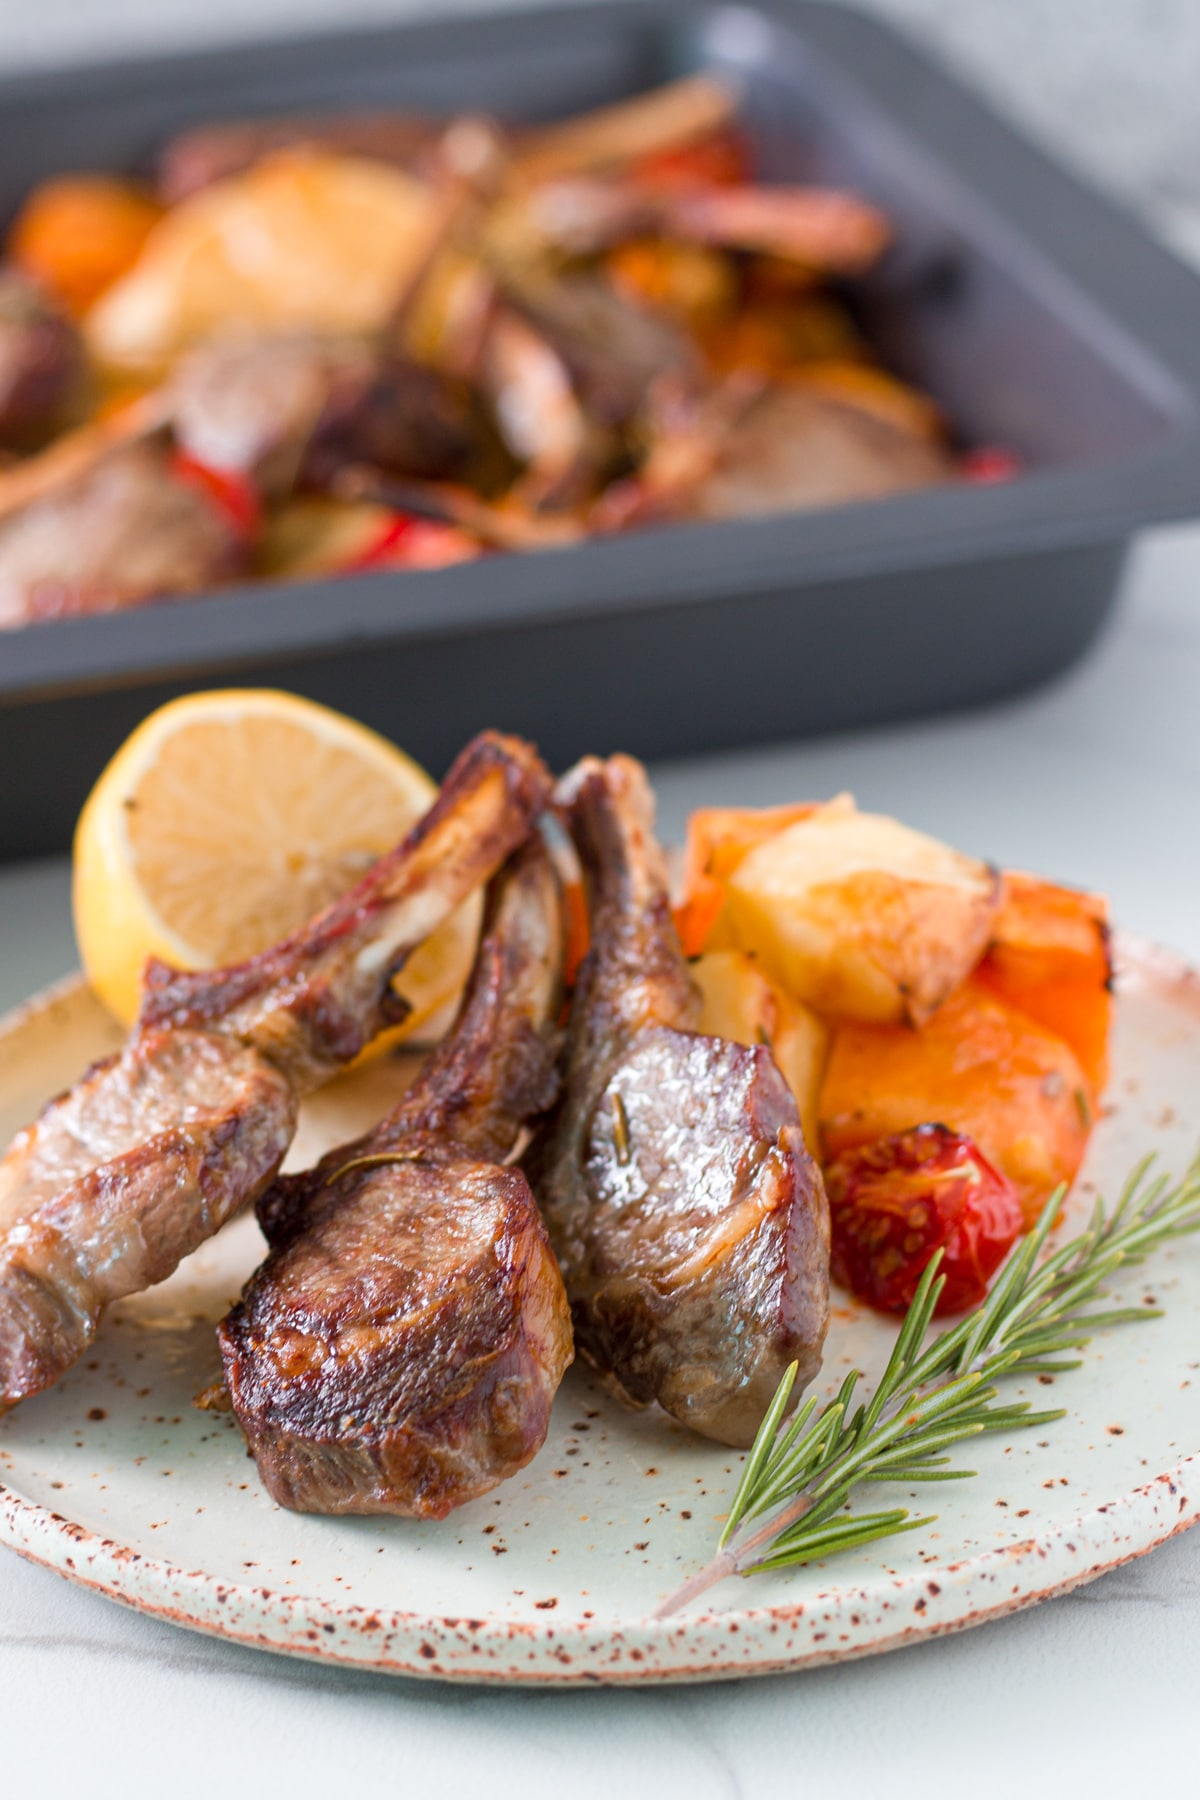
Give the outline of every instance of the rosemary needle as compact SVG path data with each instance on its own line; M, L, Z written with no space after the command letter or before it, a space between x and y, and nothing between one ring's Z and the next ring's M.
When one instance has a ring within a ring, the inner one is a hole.
M898 1508L872 1514L847 1511L850 1496L863 1483L965 1479L974 1471L953 1466L945 1451L967 1439L1043 1425L1064 1416L1062 1409L1034 1413L1027 1402L1001 1402L995 1382L1017 1374L1056 1373L1079 1367L1078 1353L1098 1329L1160 1316L1154 1307L1101 1307L1107 1279L1120 1267L1135 1264L1156 1246L1200 1229L1200 1155L1177 1183L1152 1175L1151 1157L1136 1166L1110 1213L1099 1199L1084 1230L1048 1255L1046 1243L1065 1196L1061 1187L1048 1200L1032 1232L1011 1253L984 1302L927 1344L930 1326L944 1284L938 1252L928 1265L899 1330L887 1367L870 1398L855 1404L861 1376L852 1370L834 1399L819 1409L812 1397L785 1423L797 1367L787 1369L748 1456L714 1558L656 1609L655 1618L667 1617L726 1577L793 1567L933 1522Z

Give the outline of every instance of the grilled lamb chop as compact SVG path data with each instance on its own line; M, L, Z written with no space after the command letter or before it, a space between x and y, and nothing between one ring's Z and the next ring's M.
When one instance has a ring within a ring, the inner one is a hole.
M552 348L567 369L587 415L598 427L635 428L655 383L665 379L695 387L703 380L700 359L695 346L666 315L631 300L599 277L585 274L531 275L527 270L502 270L502 283L508 300Z
M560 802L583 866L592 919L592 947L581 969L571 1011L565 1089L554 1123L530 1160L531 1178L563 1270L580 1350L635 1404L657 1403L701 1434L738 1446L750 1443L788 1363L799 1362L799 1388L819 1369L828 1313L829 1214L820 1175L805 1147L796 1106L766 1047L749 1048L696 1032L700 1006L671 920L663 860L653 835L653 801L643 769L628 757L585 759L559 787Z
M350 115L298 116L226 122L189 130L170 140L158 156L157 185L161 199L170 207L220 180L245 172L266 156L314 144L348 156L364 157L415 171L440 128L438 122L405 113L367 113Z
M527 202L528 229L565 254L583 256L635 238L672 238L744 251L762 251L797 260L810 269L857 275L876 261L888 241L888 223L877 209L854 194L812 187L702 186L656 188L653 184L578 177L545 184Z
M51 1385L93 1340L105 1304L165 1279L179 1262L257 1194L278 1168L295 1130L298 1103L284 1075L252 1050L213 1033L151 1030L135 1036L120 1054L98 1064L15 1139L0 1168L0 1409Z
M0 445L26 449L61 426L70 403L76 397L84 376L84 356L79 335L69 320L31 280L12 267L0 269Z
M503 1164L526 1121L550 1106L558 1089L551 1040L560 1006L563 933L558 881L541 841L535 838L512 858L493 885L483 939L457 1024L394 1113L368 1136L328 1153L312 1172L276 1181L257 1209L272 1250L219 1330L226 1384L265 1483L277 1502L298 1511L440 1517L524 1467L544 1441L553 1397L572 1353L570 1319L562 1281L525 1176Z
M818 508L883 497L952 479L954 461L941 444L916 435L887 420L796 383L767 386L724 436L712 471L675 509L683 516L713 519L750 517L776 511Z
M197 592L230 580L247 568L249 546L244 532L201 486L183 476L174 463L169 443L161 433L104 447L91 461L46 484L46 489L0 519L0 628L21 626L33 621L121 610L164 597ZM34 465L27 462L8 474L9 484L32 473ZM44 453L48 462L61 446Z
M423 173L428 154L446 129L446 122L407 112L364 113L274 117L224 122L187 130L169 141L158 158L157 183L161 199L170 206L219 180L246 170L265 156L307 144L319 144L340 154L367 158ZM555 125L511 128L508 134L521 153L521 172L531 180L623 167L649 155L701 140L728 125L736 107L736 91L706 76L693 76Z
M357 886L282 943L239 965L213 971L181 972L153 959L146 967L140 1025L220 1030L252 1045L285 1071L301 1093L311 1090L355 1057L384 1027L401 1023L409 1009L390 984L415 949L525 840L548 799L550 779L535 751L518 739L487 731L474 739L452 767L432 808L402 843L374 866Z
M178 442L202 463L250 476L269 500L280 500L298 485L324 486L340 465L361 462L392 472L426 478L450 476L462 469L477 440L467 393L431 369L358 340L297 332L272 336L216 338L195 348L181 362L168 385L168 398Z
M57 1379L93 1339L105 1304L155 1283L262 1190L276 1172L294 1131L297 1097L322 1082L406 1009L390 985L408 956L526 838L547 796L549 781L533 750L518 741L484 733L459 758L426 818L349 893L292 936L249 963L194 976L151 965L142 1019L122 1054L94 1069L16 1138L0 1165L0 1409L37 1392Z

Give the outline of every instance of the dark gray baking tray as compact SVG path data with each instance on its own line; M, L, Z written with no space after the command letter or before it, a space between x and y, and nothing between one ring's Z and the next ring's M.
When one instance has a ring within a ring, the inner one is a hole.
M745 118L767 174L849 182L879 200L898 226L898 241L867 301L893 362L932 391L969 440L1013 446L1030 472L1005 486L948 488L820 513L662 529L549 553L490 558L459 568L227 591L218 596L0 634L0 855L60 849L99 766L144 713L169 696L212 683L283 684L347 710L394 736L437 771L470 733L486 723L530 734L559 766L586 748L660 756L816 732L994 699L1061 671L1085 648L1109 611L1130 533L1141 524L1194 511L1200 492L1200 283L1122 215L1048 162L889 30L840 8L766 0L747 6L628 0L623 4L418 24L0 82L0 215L45 173L84 166L137 166L173 131L213 117L399 104L444 111L466 106L531 118L564 115L698 68L734 71L745 84Z

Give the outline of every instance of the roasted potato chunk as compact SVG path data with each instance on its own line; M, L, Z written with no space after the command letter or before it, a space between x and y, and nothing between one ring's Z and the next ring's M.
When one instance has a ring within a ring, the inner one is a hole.
M746 954L735 951L717 951L698 957L690 970L704 997L700 1030L747 1045L766 1044L797 1102L805 1137L811 1148L817 1146L818 1102L828 1050L829 1030L813 1013L769 981Z
M820 1099L820 1132L825 1159L923 1123L940 1123L971 1138L1016 1187L1027 1229L1056 1185L1073 1180L1087 1147L1091 1117L1086 1078L1074 1053L1062 1039L998 997L976 977L954 994L922 1029L847 1024L836 1030Z
M676 917L686 955L695 955L707 949L731 948L724 914L726 881L751 850L776 836L788 826L819 814L855 811L853 796L843 793L827 803L804 802L765 808L718 807L697 809L689 817L685 849L682 898Z
M1001 892L997 871L885 816L826 810L786 828L746 855L727 881L728 917L735 944L760 958L765 970L791 994L825 1017L874 1023L925 1022L966 978L987 948Z

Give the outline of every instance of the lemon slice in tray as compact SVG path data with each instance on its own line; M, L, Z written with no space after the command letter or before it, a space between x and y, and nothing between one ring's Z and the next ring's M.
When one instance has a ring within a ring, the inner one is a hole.
M140 724L103 771L80 816L74 846L73 900L76 932L83 969L94 990L124 1024L138 1013L141 970L150 954L184 968L213 967L244 959L274 943L352 886L378 856L393 846L429 806L438 789L427 773L386 739L340 714L294 695L271 690L217 690L169 702ZM457 997L469 969L479 931L482 901L476 894L413 956L396 983L414 1009L397 1035L411 1036Z

